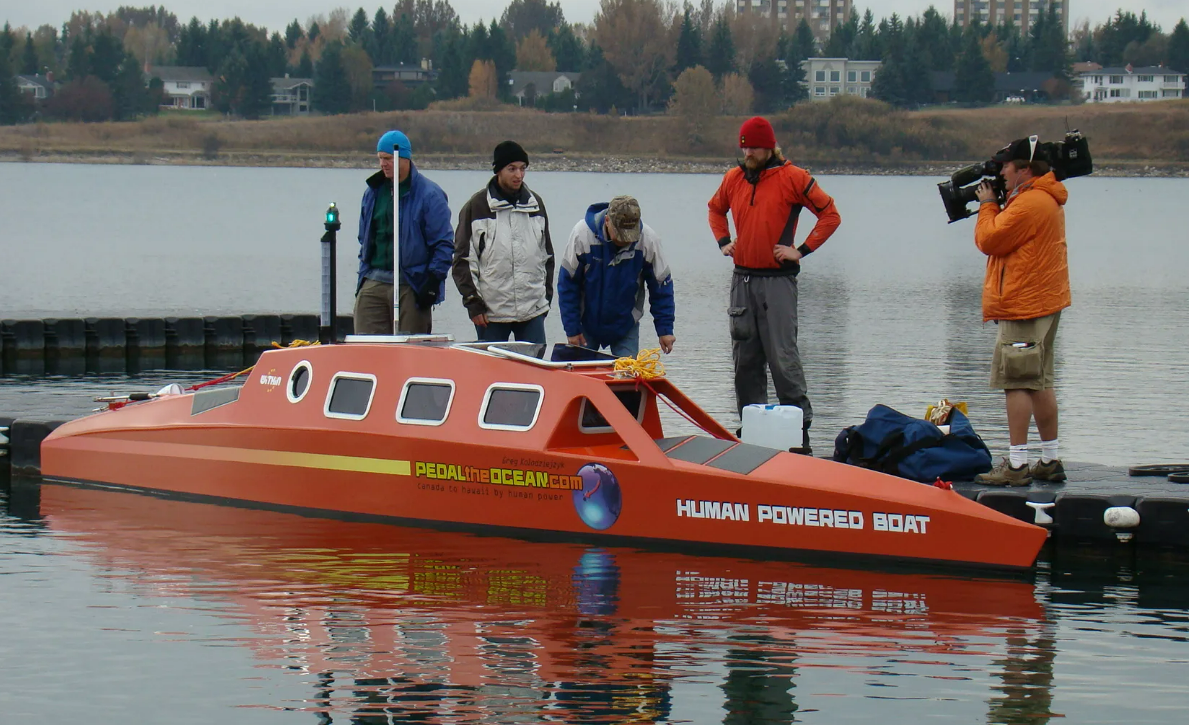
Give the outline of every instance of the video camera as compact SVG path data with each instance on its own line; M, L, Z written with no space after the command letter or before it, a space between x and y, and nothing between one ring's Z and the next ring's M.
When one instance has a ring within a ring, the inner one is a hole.
M949 180L939 183L938 187L950 224L975 214L967 206L977 200L977 189L982 180L989 177L1001 204L1006 200L1006 187L1000 172L1009 155L1010 144L988 160L962 168L952 174ZM1063 142L1051 142L1037 143L1033 155L1034 159L1048 162L1058 181L1092 173L1093 167L1087 139L1076 129L1066 133Z

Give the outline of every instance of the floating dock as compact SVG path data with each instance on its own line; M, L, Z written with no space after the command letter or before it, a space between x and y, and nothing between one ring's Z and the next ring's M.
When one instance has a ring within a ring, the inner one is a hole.
M284 314L268 313L231 316L89 318L0 319L0 374L64 374L88 371L111 372L151 367L173 369L195 369L239 366L245 360L254 362L260 351L276 344L287 345L296 340L319 341L320 328L319 317L314 314ZM336 331L339 339L354 332L351 315L336 316Z
M1030 486L1010 488L984 486L968 482L954 482L955 492L1010 516L1049 529L1052 540L1059 544L1104 542L1119 546L1152 546L1189 552L1189 484L1175 483L1163 477L1131 477L1126 469L1086 463L1066 463L1069 480L1060 484L1034 483ZM65 420L17 419L0 415L0 481L12 476L38 478L41 471L40 445L42 440Z

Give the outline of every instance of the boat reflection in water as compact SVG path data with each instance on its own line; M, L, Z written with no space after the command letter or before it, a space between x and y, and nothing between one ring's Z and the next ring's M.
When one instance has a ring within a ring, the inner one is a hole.
M1017 580L974 580L943 576L820 568L799 564L524 541L172 501L141 495L47 484L41 490L41 513L50 529L69 536L103 568L129 571L153 595L224 599L226 616L248 623L257 635L242 642L262 662L296 671L312 685L311 697L299 706L325 722L384 722L414 718L437 722L655 722L670 719L675 707L702 713L706 722L789 722L796 716L795 684L815 667L837 693L870 688L882 676L911 674L926 700L933 685L997 717L1048 717L1052 641L1032 584ZM1003 677L998 687L977 683L979 671ZM675 688L688 700L679 706Z

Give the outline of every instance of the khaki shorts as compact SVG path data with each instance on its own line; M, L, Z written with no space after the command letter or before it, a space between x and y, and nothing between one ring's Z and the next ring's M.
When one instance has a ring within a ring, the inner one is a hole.
M992 388L1008 390L1016 389L1035 390L1046 390L1054 387L1054 370L1055 340L1060 316L1059 312L1048 316L1026 320L998 320L998 334L993 354L990 382Z

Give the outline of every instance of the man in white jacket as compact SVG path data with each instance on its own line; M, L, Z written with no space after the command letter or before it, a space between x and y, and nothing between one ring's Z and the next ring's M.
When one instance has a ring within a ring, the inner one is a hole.
M554 253L549 230L548 217L543 200L523 182L529 159L523 148L514 141L504 141L495 148L493 156L493 176L485 188L475 193L460 211L456 233L452 276L475 328L478 340L490 342L507 341L511 335L518 341L545 343L544 319L550 308L553 296Z

